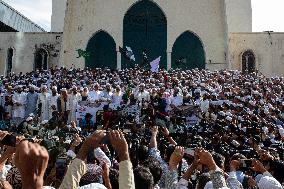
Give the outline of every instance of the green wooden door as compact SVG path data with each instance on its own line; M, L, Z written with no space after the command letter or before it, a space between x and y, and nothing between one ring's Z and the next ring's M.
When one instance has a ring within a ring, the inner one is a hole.
M101 31L97 33L89 40L86 51L90 53L90 57L86 59L85 66L91 68L107 68L116 69L117 67L117 60L116 45L114 39L107 33L103 31Z
M132 48L134 54L136 59L135 64L142 65L143 59L142 54L144 50L147 52L147 56L150 62L160 56L161 56L161 61L160 68L166 68L167 62L167 56L166 52L167 46L167 20L164 14L160 8L153 2L148 0L141 0L130 8L125 15L123 25L123 39L124 47L128 46ZM122 67L125 68L131 67L130 62L122 56Z
M177 69L179 68L184 70L191 69L199 68L200 69L204 69L205 67L205 54L202 43L196 35L190 32L185 32L179 36L176 40L173 46L172 53L172 67L173 69Z
M242 56L242 72L245 73L253 73L255 70L255 58L254 53L250 50L246 51L245 51Z

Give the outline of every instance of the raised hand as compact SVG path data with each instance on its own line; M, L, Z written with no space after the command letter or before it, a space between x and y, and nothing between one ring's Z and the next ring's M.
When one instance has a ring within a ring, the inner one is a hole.
M254 166L250 168L256 172L263 173L267 171L264 166L261 162L257 160L253 160L252 162L252 166Z
M43 147L36 143L32 143L27 141L23 141L17 146L16 150L15 159L15 164L19 171L22 177L22 188L25 189L30 189L32 188L37 189L41 189L43 186L43 179L45 171L47 167L49 156L47 150Z
M72 144L72 146L76 146L75 147L79 146L82 141L82 140L78 134L75 134L74 136L74 140Z
M85 160L87 156L90 151L95 149L97 148L104 137L105 135L106 137L106 132L103 130L99 130L97 131L87 138L86 139L78 153L76 157L84 161Z
M151 128L151 131L152 135L157 135L159 131L157 126L155 126Z
M217 166L210 152L207 151L203 149L197 149L196 153L199 159L199 162L204 165L208 166L209 170L216 170L217 168Z
M110 141L114 149L117 153L119 158L119 161L124 161L129 159L128 146L127 142L122 132L120 131L111 131L109 134Z
M163 136L167 138L169 135L170 134L167 128L163 127L161 129L161 134L162 132Z
M172 154L170 158L169 165L170 170L175 170L179 167L178 166L184 155L184 148L179 146L178 145L175 149L175 150Z

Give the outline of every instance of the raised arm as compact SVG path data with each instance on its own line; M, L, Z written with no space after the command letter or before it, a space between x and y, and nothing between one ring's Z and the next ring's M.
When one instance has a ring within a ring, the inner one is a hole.
M105 131L98 131L86 139L78 153L75 160L71 163L63 180L62 183L59 188L62 189L76 189L78 188L81 177L86 173L87 167L86 169L86 165L84 162L87 157L88 153L98 147L102 139L105 135Z
M119 166L119 189L135 189L135 186L134 177L132 164L129 157L128 149L128 145L125 138L124 137L122 132L118 131L111 131L109 135L110 140L112 145L114 149L118 155L119 161L120 161Z
M152 135L150 141L149 147L150 149L153 148L157 149L157 138L156 140L158 132L158 127L153 127L151 130Z
M171 137L169 132L167 128L163 127L161 130L161 132L163 135L170 143L171 144L175 146L177 145L176 141Z

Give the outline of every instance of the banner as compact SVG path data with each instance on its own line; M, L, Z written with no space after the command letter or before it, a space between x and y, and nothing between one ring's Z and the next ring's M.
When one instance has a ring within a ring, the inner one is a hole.
M98 111L102 111L103 110L103 106L97 107L93 107L87 106L79 105L77 106L76 117L77 123L79 126L80 120L84 119L84 115L85 117L86 113L90 113L93 116L92 119L93 122L96 123L96 115Z

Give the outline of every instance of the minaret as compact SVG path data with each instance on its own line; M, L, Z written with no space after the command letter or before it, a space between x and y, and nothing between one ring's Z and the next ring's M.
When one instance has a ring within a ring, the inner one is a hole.
M63 32L64 22L66 6L67 0L52 0L52 8L51 25L51 32Z
M252 32L252 7L251 0L224 0L225 6L226 17L227 27L228 33L235 32Z

